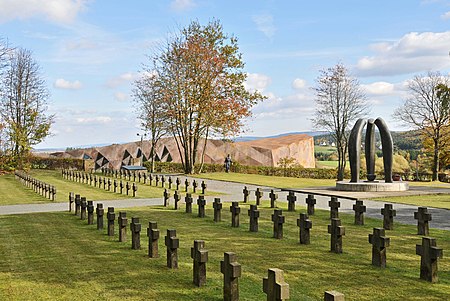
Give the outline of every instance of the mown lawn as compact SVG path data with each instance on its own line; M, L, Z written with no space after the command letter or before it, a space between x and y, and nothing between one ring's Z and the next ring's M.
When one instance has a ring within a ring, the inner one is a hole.
M128 220L133 216L139 217L143 226L141 234L142 250L131 250L130 232L126 243L118 243L117 228L115 237L106 237L106 230L100 231L70 213L53 213L0 216L0 295L3 300L215 300L222 300L222 275L219 270L224 251L236 252L242 268L242 276L240 280L240 300L266 300L262 288L262 278L267 276L267 269L275 267L284 270L286 282L290 285L291 300L323 300L323 291L336 290L345 294L347 300L450 300L450 258L445 254L450 248L450 236L448 231L431 229L430 236L437 238L437 245L444 249L444 258L439 261L439 283L433 284L419 279L420 256L415 255L415 244L421 243L421 237L416 235L416 226L395 224L395 230L386 232L392 243L387 252L387 269L382 269L371 266L371 246L368 242L368 234L372 232L372 228L381 226L381 220L366 219L366 226L353 226L353 216L340 214L347 233L343 241L344 254L334 254L329 251L330 236L327 232L329 212L321 211L310 217L313 223L310 246L298 244L297 213L283 211L286 218L283 240L272 239L271 208L260 207L259 233L249 233L247 210L249 205L241 203L241 227L230 228L229 204L224 204L221 223L214 223L212 219L212 208L208 206L206 219L196 217L196 205L192 214L184 214L184 206L179 212L164 207L138 208L127 211ZM209 253L209 260L207 264L207 285L197 289L192 283L192 261L189 251L195 239L204 239ZM176 229L180 242L178 271L166 268L164 236L168 228ZM159 242L159 259L147 258L147 245L146 228L150 220L157 221L161 234Z

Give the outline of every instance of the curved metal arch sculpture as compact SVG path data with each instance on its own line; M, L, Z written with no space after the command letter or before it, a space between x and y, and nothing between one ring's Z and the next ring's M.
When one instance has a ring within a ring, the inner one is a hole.
M385 121L381 118L377 118L376 120L370 119L366 120L362 119L358 119L351 132L349 137L348 146L349 157L351 174L351 178L350 182L355 183L359 181L361 145L362 133L363 129L367 124L365 140L365 150L367 173L367 177L368 181L375 181L375 126L377 127L380 133L382 146L383 160L385 179L385 183L392 183L393 145L392 137Z

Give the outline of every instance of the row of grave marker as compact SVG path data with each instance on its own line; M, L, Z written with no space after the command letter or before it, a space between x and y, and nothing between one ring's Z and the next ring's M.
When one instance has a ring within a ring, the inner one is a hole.
M232 252L224 252L224 259L221 263L220 268L221 272L224 276L223 283L223 299L229 301L239 301L239 279L242 274L241 266L237 261L237 255ZM282 269L272 268L268 270L268 277L263 279L262 288L267 297L268 301L289 300L289 285L284 280L284 274ZM205 240L194 240L194 244L191 250L191 257L193 260L193 282L196 286L200 287L206 284L206 264L208 261L208 251L205 247ZM72 204L75 203L74 215L79 215L81 220L85 220L87 211L87 221L88 225L94 224L94 210L93 201L86 201L86 198L80 196L79 194L69 193L69 212L72 212ZM164 239L166 248L167 263L167 267L173 269L178 269L178 258L179 238L177 238L175 229L167 229L166 235ZM160 232L157 228L157 222L149 221L149 225L147 229L148 243L148 257L153 258L159 257L158 246L158 240L160 236ZM141 249L140 234L142 227L138 217L133 217L130 224L131 238L131 249ZM127 239L127 230L128 220L125 212L121 211L117 219L119 238L119 242L125 242ZM108 207L107 218L107 232L108 236L115 236L115 216L114 207ZM344 295L335 291L326 291L324 294L324 301L337 301L344 300ZM103 220L104 212L103 204L98 203L96 211L97 219L97 229L102 230L104 226Z
M56 195L57 191L55 187L51 185L34 178L26 173L22 171L18 171L16 170L14 174L16 179L20 180L22 184L29 188L33 189L33 191L53 201L57 200L56 199Z
M122 180L118 182L117 180L111 181L111 178L102 177L88 173L83 172L71 171L67 171L63 170L62 175L64 179L71 180L78 183L87 184L95 187L102 188L102 184L104 190L111 191L111 187L113 188L113 192L122 194L125 187L125 192L128 197L131 189L132 197L136 197L137 189L138 191L138 186L134 183L130 184L128 181L124 184Z
M380 267L386 267L386 249L390 244L390 239L385 236L385 230L393 230L393 226L394 222L393 218L396 214L396 210L394 210L392 204L385 204L381 211L383 218L383 228L373 228L373 233L369 235L368 239L370 244L372 244L372 265ZM437 269L437 262L438 258L442 258L442 249L436 247L436 239L429 237L422 237L422 245L416 245L416 254L421 256L420 278L432 282L438 282ZM343 237L345 234L345 227L342 226L339 217L339 210L340 204L337 197L332 197L329 202L331 223L328 226L328 233L331 234L331 251L335 253L342 253ZM312 224L308 214L300 213L297 223L299 230L299 236L300 244L310 244L310 231ZM417 212L414 213L414 218L418 220L418 235L429 235L429 223L431 216L426 207L419 207ZM273 227L273 237L277 239L282 239L283 235L283 226L285 219L281 209L275 209L272 215ZM250 232L258 232L258 219L260 215L256 205L251 205L248 211ZM357 201L353 208L355 211L355 225L364 225L364 212L367 210L362 201ZM239 227L239 219L240 211L239 202L233 202L230 207L232 227ZM221 222L221 216L222 204L219 198L214 198L213 206L214 212L214 222ZM197 201L198 213L198 217L205 218L205 211L206 201L203 195L199 195ZM193 200L192 195L188 193L185 198L186 208L186 213L192 213L192 206ZM176 190L174 196L175 204L175 210L178 210L178 203L181 199L181 195ZM170 194L166 190L164 193L164 206L168 206ZM308 195L308 200L312 200L314 195ZM314 213L314 206L308 211ZM295 207L291 205L291 211L295 211ZM292 200L292 195L287 196Z

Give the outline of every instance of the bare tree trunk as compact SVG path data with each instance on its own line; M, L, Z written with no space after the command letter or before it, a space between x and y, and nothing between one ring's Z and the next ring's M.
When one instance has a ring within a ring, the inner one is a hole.
M434 149L433 160L432 177L432 181L436 181L438 180L439 162L439 138L435 138L434 141Z

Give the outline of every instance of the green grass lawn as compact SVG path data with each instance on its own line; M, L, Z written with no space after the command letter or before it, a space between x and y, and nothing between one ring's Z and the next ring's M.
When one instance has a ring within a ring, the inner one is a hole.
M331 186L335 186L335 179L320 179L298 178L287 177L271 176L253 174L231 173L219 172L217 173L204 173L196 176L196 177L215 180L219 180L243 183L257 185L274 187L283 188L304 188L308 187Z
M69 192L78 193L90 200L101 200L130 199L132 193L130 189L130 196L125 195L125 187L123 194L113 192L113 185L110 192L102 188L94 187L87 184L78 183L70 180L63 179L60 171L48 170L31 170L28 174L57 188L56 202L67 202ZM0 176L0 195L3 195L0 199L0 205L4 205L38 203L47 203L52 201L41 196L25 186L19 181L14 179L14 175L10 174ZM150 186L148 184L137 183L138 189L136 198L157 198L162 197L164 189L160 187ZM218 192L207 191L206 195L218 195ZM176 184L172 184L172 190L174 190ZM180 180L184 183L184 176ZM119 186L116 191L119 192ZM165 186L168 187L167 181ZM192 186L189 187L191 192ZM180 188L184 188L184 184ZM155 185L155 180L152 184Z
M333 168L337 168L338 164L338 161L316 161L316 168L328 168L332 169Z
M421 195L402 197L396 197L374 198L370 200L372 200L385 202L389 202L419 206L424 206L437 208L450 209L450 195L446 194L432 194L430 195Z
M319 152L331 154L331 153L336 152L336 147L328 146L326 146L314 145L314 150L315 152Z
M392 240L387 252L387 269L382 269L371 266L371 246L368 242L368 234L372 232L372 228L381 226L381 220L366 219L366 226L353 226L353 216L341 214L342 221L347 230L343 240L343 255L329 252L330 237L327 231L329 212L317 211L315 216L310 217L313 223L310 246L298 244L297 213L283 211L286 218L283 240L272 239L271 209L260 207L259 233L248 232L247 204L241 204L241 227L230 228L229 204L225 204L222 215L223 221L217 224L212 221L212 208L208 206L206 219L197 218L195 214L184 214L184 207L178 211L161 207L139 208L127 211L128 220L133 216L140 217L142 225L141 240L142 250L131 250L130 232L126 243L118 243L117 228L115 237L106 237L106 230L100 231L70 213L45 213L21 215L0 216L0 295L3 300L222 300L222 276L219 265L225 251L236 252L242 268L242 276L240 280L240 300L266 300L262 288L262 278L267 276L267 268L277 268L284 270L286 282L290 285L290 300L323 300L323 291L336 290L344 293L347 300L450 300L450 257L445 255L450 248L450 236L448 231L430 229L430 236L437 238L437 245L444 249L444 258L439 261L439 283L433 284L419 279L420 257L415 254L415 244L421 243L421 237L416 235L416 226L395 224L395 230L385 232ZM209 253L209 260L207 264L207 285L198 289L192 283L192 261L189 251L195 239L204 239ZM168 228L176 229L180 242L178 271L166 268L164 236ZM149 220L156 221L161 232L159 243L160 258L152 259L147 257L147 245L146 228Z

